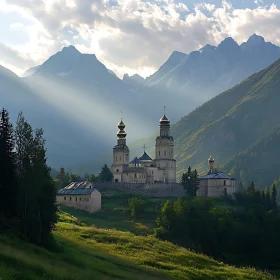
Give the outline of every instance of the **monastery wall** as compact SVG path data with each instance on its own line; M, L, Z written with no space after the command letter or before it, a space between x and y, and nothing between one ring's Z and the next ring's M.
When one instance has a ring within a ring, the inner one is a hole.
M118 190L122 192L133 193L141 195L147 195L157 197L181 197L185 195L185 190L184 190L182 185L178 183L150 183L152 184L146 183L121 183L108 182L104 183L94 183L94 186L101 192L107 189L114 189Z

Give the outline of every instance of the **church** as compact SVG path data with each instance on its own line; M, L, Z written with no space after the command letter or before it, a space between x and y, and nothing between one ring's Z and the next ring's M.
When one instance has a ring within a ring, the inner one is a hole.
M170 133L170 121L164 113L163 117L159 120L159 135L156 139L155 148L155 158L153 159L147 154L144 147L144 152L140 157L136 157L130 161L130 152L128 147L126 144L126 138L127 134L125 130L125 125L122 119L118 124L117 144L113 149L113 163L111 169L113 176L113 181L119 183L176 183L176 161L174 158L174 140Z

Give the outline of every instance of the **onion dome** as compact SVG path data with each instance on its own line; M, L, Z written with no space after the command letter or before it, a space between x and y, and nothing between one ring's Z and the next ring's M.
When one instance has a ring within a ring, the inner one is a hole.
M125 129L125 125L122 120L118 123L119 132L118 130L117 137L120 139L125 139L127 135L126 131L123 129Z
M121 130L123 130L125 128L125 124L123 123L122 118L121 120L118 124L118 128Z
M165 114L164 115L160 120L160 122L159 126L162 127L170 127L170 120L167 118Z
M214 159L211 154L208 160L208 162L214 162Z

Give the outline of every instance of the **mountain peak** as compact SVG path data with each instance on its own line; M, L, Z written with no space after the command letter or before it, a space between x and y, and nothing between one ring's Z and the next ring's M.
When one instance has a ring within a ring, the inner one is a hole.
M62 52L75 53L81 53L74 47L76 46L70 45L69 46L63 47Z
M252 34L254 35L251 35L247 41L247 43L251 43L255 44L264 43L265 41L265 39L263 37L256 34Z
M239 46L235 40L231 37L229 37L225 38L217 47L217 50L220 51L227 53L239 49Z
M223 46L238 46L238 45L235 40L231 37L228 37L224 39L218 46L218 47Z

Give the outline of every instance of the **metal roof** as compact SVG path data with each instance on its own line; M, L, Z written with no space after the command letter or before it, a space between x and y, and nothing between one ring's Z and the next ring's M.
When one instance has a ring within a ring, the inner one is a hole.
M152 160L149 155L145 152L143 154L139 159L139 160L144 161L151 161Z
M218 173L214 173L208 174L204 176L200 177L200 179L226 179L235 180L235 179L222 172L216 172Z
M57 195L84 195L91 194L95 189L91 182L85 181L81 181L83 182L75 182L71 183L67 186L64 188L57 191Z
M141 164L141 161L136 157L129 163L132 164Z

